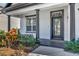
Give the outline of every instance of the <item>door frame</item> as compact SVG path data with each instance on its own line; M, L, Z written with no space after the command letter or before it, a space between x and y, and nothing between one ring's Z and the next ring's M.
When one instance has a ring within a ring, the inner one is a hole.
M61 40L64 40L64 9L59 10L51 11L50 12L50 38L52 41L53 37L53 30L52 32L53 28L53 27L52 23L53 25L52 14L54 12L62 11L63 15L62 13L63 25L63 39Z

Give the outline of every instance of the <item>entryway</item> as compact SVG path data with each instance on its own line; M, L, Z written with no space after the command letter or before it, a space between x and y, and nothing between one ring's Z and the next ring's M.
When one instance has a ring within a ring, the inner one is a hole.
M56 11L52 11L51 14L51 38L57 40L55 39L59 40L63 40L64 38L64 10L60 10Z
M51 11L51 37L52 41L51 39L52 46L53 45L57 47L64 47L64 10L60 10L56 11Z

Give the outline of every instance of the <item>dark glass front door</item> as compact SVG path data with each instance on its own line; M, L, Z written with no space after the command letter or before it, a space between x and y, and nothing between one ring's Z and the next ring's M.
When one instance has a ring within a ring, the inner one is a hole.
M64 27L63 16L63 12L62 11L56 11L58 12L53 12L52 15L52 38L55 39L62 39L63 41L64 35ZM61 15L60 13L61 12Z

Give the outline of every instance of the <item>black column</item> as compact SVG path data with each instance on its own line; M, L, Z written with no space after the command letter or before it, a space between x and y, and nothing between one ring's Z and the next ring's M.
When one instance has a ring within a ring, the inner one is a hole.
M36 39L39 39L39 9L36 9L36 20L37 18L36 23Z
M8 15L8 32L10 29L10 15Z
M71 40L75 39L75 3L70 3L70 38Z

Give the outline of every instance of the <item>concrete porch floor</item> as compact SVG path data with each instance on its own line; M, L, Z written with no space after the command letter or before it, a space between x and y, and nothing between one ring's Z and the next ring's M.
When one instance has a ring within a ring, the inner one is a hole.
M40 46L37 48L32 52L34 55L34 57L36 53L37 54L38 54L40 55L36 55L37 56L41 55L54 56L79 56L79 54L75 53L71 53L71 52L64 51L64 49L60 48L51 47L45 46Z

